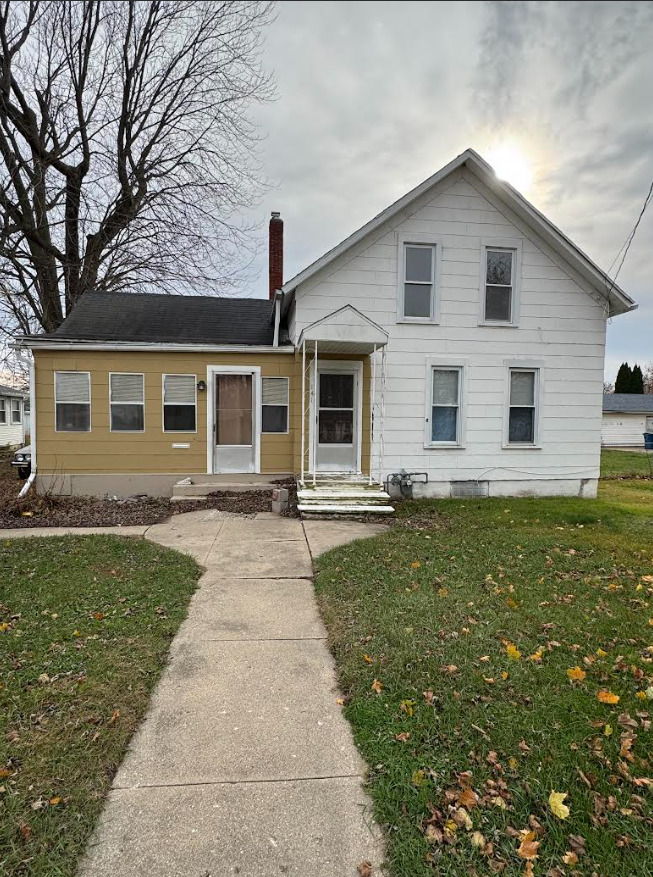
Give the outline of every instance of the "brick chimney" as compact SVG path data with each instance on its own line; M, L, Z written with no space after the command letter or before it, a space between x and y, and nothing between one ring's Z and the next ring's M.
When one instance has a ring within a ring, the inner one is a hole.
M276 291L283 285L283 222L279 212L272 212L269 224L269 298L273 299Z

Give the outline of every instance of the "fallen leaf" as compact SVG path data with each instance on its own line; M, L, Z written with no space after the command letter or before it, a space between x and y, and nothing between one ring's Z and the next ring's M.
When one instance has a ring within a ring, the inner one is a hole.
M575 865L578 863L579 859L578 855L572 851L567 851L562 857L563 863L567 865Z
M513 660L519 660L521 657L521 653L517 647L512 643L508 642L505 647L506 652L509 658Z
M373 867L371 863L367 859L358 865L357 870L360 877L372 877L373 871Z
M381 682L379 680L375 678L372 683L370 688L378 694L382 693L381 692L383 687Z
M570 812L569 808L563 803L568 793L556 792L552 790L549 797L549 805L552 812L560 819L565 819L569 816Z
M421 566L421 562L419 561L414 561L411 563L411 567L415 569L419 568Z
M442 830L433 824L428 824L424 832L424 836L427 841L431 843L437 843L439 844L443 842L443 834Z
M507 806L505 800L499 796L495 796L490 799L490 803L495 806L503 810L507 810Z
M580 666L575 666L575 667L567 669L566 673L569 679L574 682L579 682L583 681L586 677L586 672L581 669Z
M93 613L93 617L97 620L99 621L103 619L104 617L104 613L97 611Z
M472 846L478 849L484 849L486 845L486 840L483 834L479 831L475 831L470 834L470 839Z
M468 831L471 831L473 824L470 816L464 807L459 807L453 814L452 818L453 820L459 828L464 828Z
M426 780L426 775L424 771L420 769L413 772L411 779L413 785L417 787L423 786Z
M55 796L50 799L49 802L50 805L55 806L61 803L62 799L61 797Z
M364 653L363 658L365 662L370 664L374 662L374 659L369 655Z
M414 709L416 705L416 702L411 700L402 700L400 704L400 710L406 713L411 718L414 714Z
M115 709L112 713L111 717L109 720L109 724L111 724L115 723L120 716L120 711L119 709Z
M478 802L478 797L472 788L466 788L458 795L458 804L463 807L469 810L476 806Z
M526 860L533 860L538 858L538 850L541 842L535 840L536 834L532 831L524 830L520 835L522 839L517 852L520 857Z
M438 596L443 597L447 597L449 594L449 589L445 587L440 587L437 592Z
M519 763L517 759L513 756L511 756L508 760L509 767L513 771L517 769Z
M504 671L501 672L501 677L504 681L508 679L509 677L509 676L508 672Z
M604 735L607 736L611 736L613 732L613 728L610 724L606 724L604 727Z
M395 738L398 742L407 742L410 738L410 733L408 732L403 732L396 735Z
M432 690L428 690L423 692L423 696L426 702L430 704L432 704L434 700L434 693Z
M600 690L597 694L597 699L602 703L611 704L615 704L619 702L620 698L619 696L607 690Z
M606 657L608 653L604 650L602 648L598 648L596 651L596 655L600 658L602 658Z

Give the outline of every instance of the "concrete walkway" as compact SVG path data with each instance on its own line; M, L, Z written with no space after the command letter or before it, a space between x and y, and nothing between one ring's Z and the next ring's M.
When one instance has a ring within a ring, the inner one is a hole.
M379 525L301 521L263 514L250 518L230 518L210 509L181 515L147 529L145 538L193 555L206 570L190 605L189 614L172 645L170 661L157 688L147 716L115 778L105 809L81 870L82 877L205 877L294 875L304 877L355 877L360 862L370 860L379 875L383 851L362 784L365 767L353 744L350 730L338 704L334 670L313 593L311 555L385 528Z

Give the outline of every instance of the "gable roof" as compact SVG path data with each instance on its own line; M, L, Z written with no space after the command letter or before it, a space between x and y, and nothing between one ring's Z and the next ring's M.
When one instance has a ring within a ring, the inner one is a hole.
M614 393L603 395L603 412L653 414L653 394L646 394Z
M9 385L0 384L0 397L9 397L26 399L28 397L28 393L24 391L8 386Z
M492 191L508 205L512 211L530 227L555 251L581 275L601 295L609 299L609 316L624 313L637 307L636 303L618 286L561 231L507 182L498 179L493 169L480 155L470 148L466 150L437 172L388 207L344 240L283 285L283 293L290 293L382 225L403 211L414 201L453 172L463 167L468 168Z
M274 326L271 320L274 303L268 299L246 299L140 293L94 292L83 296L70 314L52 334L37 336L39 341L78 341L195 344L273 345Z

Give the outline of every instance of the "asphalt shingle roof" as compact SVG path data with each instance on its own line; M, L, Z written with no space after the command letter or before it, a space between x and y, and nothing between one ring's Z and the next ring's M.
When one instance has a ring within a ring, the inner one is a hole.
M603 411L608 412L631 413L653 413L653 394L640 394L616 393L614 394L604 394L603 399Z
M0 396L11 397L16 397L27 398L27 392L14 388L8 386L0 383Z
M89 293L81 298L73 311L49 338L65 340L116 341L128 342L269 345L273 344L274 326L271 320L273 303L266 299L248 299L132 293Z

